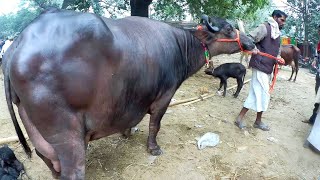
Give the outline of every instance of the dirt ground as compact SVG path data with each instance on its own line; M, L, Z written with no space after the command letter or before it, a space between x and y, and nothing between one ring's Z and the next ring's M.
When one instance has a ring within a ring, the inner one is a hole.
M296 83L287 81L292 69L284 66L280 71L268 111L263 114L263 120L272 128L268 133L251 127L255 119L255 113L251 111L246 115L247 131L243 131L236 127L233 123L248 93L249 84L245 84L238 98L231 97L234 90L229 90L226 97L218 95L190 105L179 105L169 108L162 120L162 126L158 136L158 142L164 152L162 156L154 157L148 154L146 150L146 143L148 132L148 114L138 126L141 130L128 139L123 139L117 134L92 142L87 152L86 169L86 179L98 179L141 180L158 179L174 180L179 179L188 180L217 179L237 179L250 180L263 179L267 180L276 179L316 179L320 177L320 156L310 150L302 147L311 127L301 121L308 118L312 112L314 97L314 76L305 69L300 69ZM218 86L219 80L204 74L203 69L183 83L174 97L175 101L199 96L204 89L208 89L210 93L216 93ZM28 175L35 180L52 179L50 171L34 152L31 159L27 158L18 142L9 144L19 158L24 164ZM1 72L0 93L0 138L14 136L15 132L9 116L4 96L3 77ZM220 137L220 142L217 146L198 150L196 144L196 138L201 136L208 132L217 133ZM215 64L219 64L233 61L237 62L240 54L218 56L214 58ZM228 79L229 87L236 84L235 79ZM250 78L252 71L248 69L246 79Z

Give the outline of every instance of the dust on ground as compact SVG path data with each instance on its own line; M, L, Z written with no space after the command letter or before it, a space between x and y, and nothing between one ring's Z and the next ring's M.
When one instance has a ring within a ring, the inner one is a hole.
M220 179L298 179L314 179L320 177L320 156L310 150L302 147L311 127L301 122L311 115L315 96L314 87L315 82L314 76L305 69L300 69L296 83L286 81L291 73L291 67L283 67L280 71L268 111L263 114L263 119L272 129L267 133L252 127L256 114L250 110L245 117L248 128L247 133L238 129L233 122L239 112L248 93L249 85L245 85L237 99L231 97L235 90L229 90L226 97L217 95L199 102L188 105L179 105L169 108L162 120L162 126L157 139L164 153L163 155L156 157L149 155L146 150L146 144L148 133L148 114L138 126L142 130L128 139L124 139L117 134L91 142L87 151L86 164L86 179L119 179L123 180L152 179L181 179L185 180ZM202 68L198 73L187 79L177 91L174 100L180 100L199 96L205 88L211 93L216 93L219 84L219 80L205 74ZM34 153L32 158L28 160L18 142L10 144L17 156L24 164L28 175L34 180L52 179L51 173L39 157ZM3 83L0 84L0 138L15 136L14 128L9 116L4 95ZM207 132L213 132L219 134L221 142L216 147L197 150L196 139ZM213 59L216 65L227 62L238 62L240 54L218 56ZM237 83L233 78L228 80L229 87ZM252 70L248 70L246 79L250 78ZM3 82L3 78L1 74L0 79Z

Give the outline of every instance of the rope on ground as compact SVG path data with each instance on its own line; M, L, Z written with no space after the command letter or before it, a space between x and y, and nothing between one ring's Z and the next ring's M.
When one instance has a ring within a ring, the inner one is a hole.
M19 141L18 136L12 136L10 137L4 138L0 138L0 145L3 144L7 144L7 143ZM24 135L26 138L27 140L29 138L27 134L24 134Z
M213 94L205 94L198 96L200 97L195 97L187 99L174 102L169 104L169 107L172 107L178 105L187 105L195 103L214 96L217 94L215 93L211 93ZM237 85L233 85L235 86L232 86L226 89L229 90L237 87ZM251 79L247 79L249 80L245 80L244 83L245 84L251 81Z

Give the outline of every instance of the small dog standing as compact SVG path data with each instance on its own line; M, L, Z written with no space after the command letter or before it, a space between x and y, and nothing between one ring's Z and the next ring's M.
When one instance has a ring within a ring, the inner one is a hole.
M234 95L235 99L237 97L239 93L243 86L244 79L246 74L246 70L245 66L240 63L226 63L221 65L216 68L211 67L211 68L206 69L205 72L206 74L211 75L220 79L220 86L218 90L220 90L224 84L224 89L223 96L227 95L226 94L227 83L227 79L230 77L236 78L238 86L236 91Z

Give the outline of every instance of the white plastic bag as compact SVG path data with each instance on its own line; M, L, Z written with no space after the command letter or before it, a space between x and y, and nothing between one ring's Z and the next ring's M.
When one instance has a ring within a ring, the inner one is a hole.
M198 140L197 145L199 150L203 149L208 146L214 147L215 146L219 143L219 135L218 135L214 133L209 132L204 135Z

